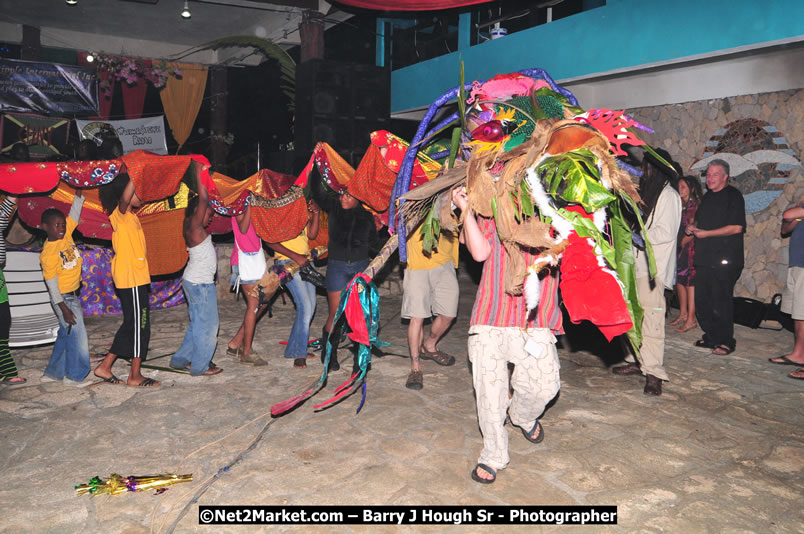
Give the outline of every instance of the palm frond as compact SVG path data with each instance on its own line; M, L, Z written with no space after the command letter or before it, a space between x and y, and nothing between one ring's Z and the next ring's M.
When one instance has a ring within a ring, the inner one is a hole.
M224 48L253 48L260 52L264 57L277 61L280 67L280 88L289 100L289 107L292 112L295 108L296 63L283 48L270 40L254 36L244 35L240 35L216 39L193 47L179 54L175 59L180 59L198 51L207 50L218 50Z

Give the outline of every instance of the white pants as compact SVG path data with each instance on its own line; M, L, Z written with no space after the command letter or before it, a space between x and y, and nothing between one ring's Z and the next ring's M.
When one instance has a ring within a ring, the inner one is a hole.
M663 360L665 340L665 317L666 303L664 295L664 287L659 280L652 288L648 277L639 277L637 281L638 299L644 310L644 315L642 323L642 344L640 348L640 364L643 375L649 374L665 381L670 380L663 366ZM629 354L625 361L634 362L633 356Z
M504 427L507 412L514 425L530 431L548 403L554 398L560 388L558 355L555 346L555 338L549 329L506 327L475 325L469 329L468 354L472 364L473 380L476 396L478 419L485 446L478 461L496 469L505 468L509 462L508 445L508 434ZM509 382L514 390L513 396L509 399L508 362L515 366Z

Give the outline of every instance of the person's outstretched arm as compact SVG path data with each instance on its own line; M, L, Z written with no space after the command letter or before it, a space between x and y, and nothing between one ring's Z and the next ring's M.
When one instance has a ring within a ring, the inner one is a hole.
M125 214L128 210L132 202L135 198L139 201L139 197L136 196L135 187L133 181L129 181L124 190L118 203L118 210L121 214Z
M474 260L478 262L484 262L489 256L491 252L491 246L479 226L472 210L468 208L468 199L467 194L462 187L453 191L452 199L453 203L465 213L464 218L464 222L460 236L460 242L466 245Z

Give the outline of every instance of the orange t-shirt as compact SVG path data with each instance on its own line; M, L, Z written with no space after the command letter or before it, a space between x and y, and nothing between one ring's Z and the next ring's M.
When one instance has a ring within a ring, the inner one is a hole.
M115 253L111 263L111 270L114 283L116 288L121 289L131 288L150 283L150 274L146 254L146 244L144 234L138 217L130 210L123 214L116 208L109 218L113 228L112 244Z

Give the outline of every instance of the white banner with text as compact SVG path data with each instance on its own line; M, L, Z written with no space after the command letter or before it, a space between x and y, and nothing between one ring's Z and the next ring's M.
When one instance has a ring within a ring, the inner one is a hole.
M81 139L91 139L99 145L107 138L117 138L121 141L124 153L128 153L135 150L142 149L163 155L167 155L164 115L154 117L126 120L75 120L77 128Z

